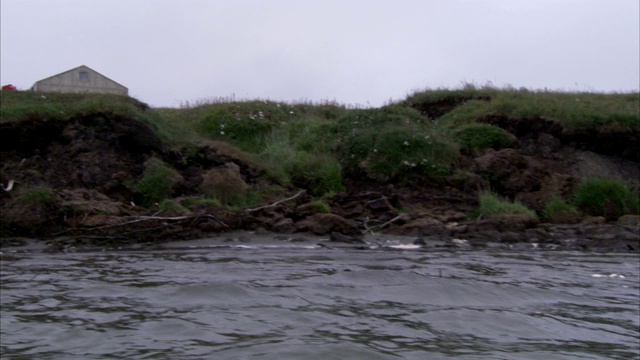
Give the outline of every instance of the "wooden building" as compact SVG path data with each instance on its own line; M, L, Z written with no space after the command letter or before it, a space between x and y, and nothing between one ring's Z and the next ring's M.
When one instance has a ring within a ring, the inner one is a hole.
M100 93L107 94L128 95L128 88L112 80L92 69L84 65L77 67L69 70L38 81L32 86L31 90L42 92L82 93Z

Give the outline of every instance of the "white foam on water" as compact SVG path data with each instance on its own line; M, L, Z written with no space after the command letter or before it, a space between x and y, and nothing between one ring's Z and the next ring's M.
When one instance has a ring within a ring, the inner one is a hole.
M252 249L255 247L244 245L236 245L231 247L234 247L232 248L248 249Z
M616 278L623 279L626 277L623 275L613 273L608 275L604 274L592 274L591 276L595 278Z
M400 244L396 245L390 245L386 247L396 249L409 250L418 249L422 247L422 246L415 244Z

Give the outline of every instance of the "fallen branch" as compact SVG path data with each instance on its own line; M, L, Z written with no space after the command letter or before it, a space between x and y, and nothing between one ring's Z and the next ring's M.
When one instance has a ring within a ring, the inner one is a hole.
M403 214L399 214L399 215L392 219L380 225L372 227L370 231L377 230L379 230L392 223L400 219L405 215Z
M251 209L246 209L245 212L252 212L267 208L274 207L281 203L286 202L292 200L296 198L302 194L305 193L305 190L301 190L296 194L288 198L277 201L269 205L267 205Z
M374 234L373 230L368 227L369 219L368 215L367 218L366 216L363 222L363 225L365 229L363 232L363 234L367 234L368 233L372 235L374 235Z

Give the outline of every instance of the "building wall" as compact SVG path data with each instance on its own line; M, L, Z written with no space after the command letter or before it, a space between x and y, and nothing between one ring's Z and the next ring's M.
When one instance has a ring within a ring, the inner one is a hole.
M32 89L36 91L47 92L84 93L100 93L124 95L128 95L128 89L85 66L79 67L39 81L35 83Z

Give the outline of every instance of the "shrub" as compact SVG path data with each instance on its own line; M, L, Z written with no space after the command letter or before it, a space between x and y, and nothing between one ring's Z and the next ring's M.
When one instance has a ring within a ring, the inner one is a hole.
M249 186L243 179L240 171L240 167L234 163L230 162L222 166L211 169L203 175L203 180L200 186L203 193L209 197L219 200L223 205L232 206L239 206L245 203L248 194Z
M294 147L290 137L290 133L285 129L281 129L276 131L272 131L265 139L265 146L260 155L261 160L266 166L268 172L282 183L286 185L290 184L291 180L288 173L288 167L299 155L299 151Z
M181 177L179 173L171 168L159 159L155 158L150 158L145 165L145 171L135 187L137 192L141 198L141 205L148 207L163 200L171 195L176 184L181 181Z
M474 217L479 218L492 215L503 214L524 214L533 218L537 218L536 212L529 208L517 200L512 202L488 191L484 191L479 194L479 208L471 215Z
M453 136L463 150L469 151L486 149L487 148L501 148L507 146L516 142L516 138L508 132L498 127L486 124L473 123L461 127L460 129L455 132Z
M621 179L593 178L589 178L582 181L579 185L574 195L573 204L587 214L597 216L603 216L609 220L612 220L625 214L638 214L640 211L638 193L630 190Z

